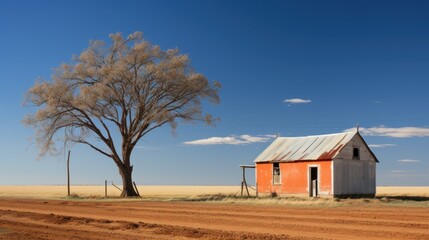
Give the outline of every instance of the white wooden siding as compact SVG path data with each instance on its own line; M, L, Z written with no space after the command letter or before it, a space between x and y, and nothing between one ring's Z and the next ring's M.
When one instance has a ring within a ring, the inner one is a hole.
M375 176L376 164L375 162L354 160L333 160L334 168L334 195L364 194L375 194Z
M355 135L338 154L333 160L334 180L333 189L334 195L364 194L375 194L375 185L376 163L374 158L365 144L359 136ZM353 159L353 148L358 146L360 153L360 160Z

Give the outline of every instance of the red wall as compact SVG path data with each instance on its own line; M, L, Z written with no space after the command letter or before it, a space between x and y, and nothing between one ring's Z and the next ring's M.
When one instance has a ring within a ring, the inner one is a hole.
M281 185L273 185L273 178L272 173L273 163L256 163L256 180L259 194L260 193L295 194L308 194L308 190L309 166L319 166L319 192L322 194L332 194L332 179L331 168L332 160L322 160L318 161L310 161L290 162L280 163L281 179Z

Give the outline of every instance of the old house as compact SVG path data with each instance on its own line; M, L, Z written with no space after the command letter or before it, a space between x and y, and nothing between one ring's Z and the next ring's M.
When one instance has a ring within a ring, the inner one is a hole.
M269 194L291 194L313 196L328 196L332 197L351 196L358 196L360 195L371 196L375 195L376 189L376 167L377 159L364 140L358 131L333 134L301 137L277 137L254 161L256 165L256 178L257 190L260 195Z

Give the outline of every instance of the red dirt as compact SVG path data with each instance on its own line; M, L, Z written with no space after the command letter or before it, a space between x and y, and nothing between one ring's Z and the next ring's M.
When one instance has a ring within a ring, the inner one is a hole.
M90 239L219 239L381 239L429 239L429 209L416 207L376 206L352 206L331 208L327 207L302 207L216 204L188 202L97 202L74 201L7 199L0 199L0 239L14 240L41 239Z

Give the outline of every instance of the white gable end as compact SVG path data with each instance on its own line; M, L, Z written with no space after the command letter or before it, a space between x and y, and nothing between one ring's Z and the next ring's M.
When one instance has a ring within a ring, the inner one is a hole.
M334 160L336 159L341 160L339 159L346 160L352 160L353 158L353 154L354 148L358 148L359 150L359 159L355 159L357 160L366 161L370 161L374 162L377 161L365 142L363 140L359 135L360 134L355 134L350 140L341 150L335 157Z

